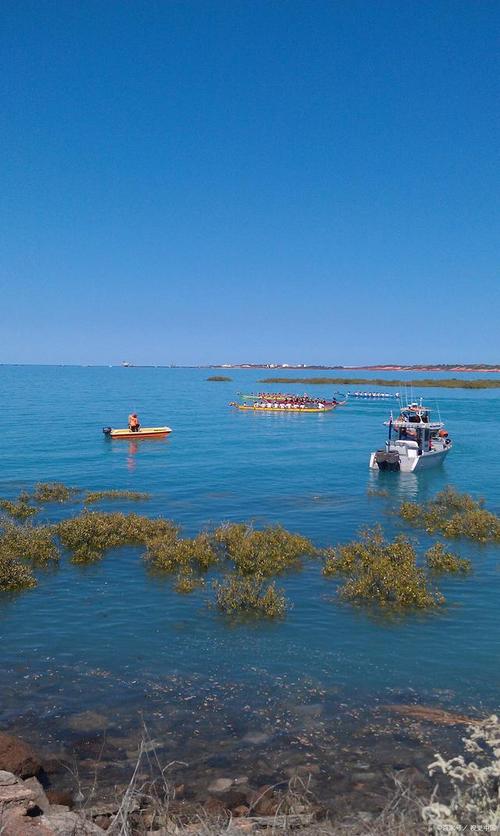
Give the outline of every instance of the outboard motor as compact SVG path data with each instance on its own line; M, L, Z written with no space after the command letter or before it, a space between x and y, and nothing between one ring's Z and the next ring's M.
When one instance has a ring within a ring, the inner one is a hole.
M375 454L375 461L379 469L383 471L400 471L400 457L397 451L378 450Z
M104 429L103 427L103 432L106 436L110 436L111 434L112 428L110 427L105 427Z

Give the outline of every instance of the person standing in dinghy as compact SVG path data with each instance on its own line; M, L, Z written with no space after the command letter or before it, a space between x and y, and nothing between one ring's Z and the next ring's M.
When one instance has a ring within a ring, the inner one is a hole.
M138 417L136 413L131 413L133 414L129 415L128 422L128 426L130 431L133 432L138 432L140 428L140 423Z

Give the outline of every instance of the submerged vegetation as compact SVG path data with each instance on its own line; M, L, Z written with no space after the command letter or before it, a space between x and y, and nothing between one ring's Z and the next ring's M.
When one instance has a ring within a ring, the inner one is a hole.
M229 575L221 582L215 580L214 585L216 593L216 604L218 609L229 615L239 615L243 613L258 614L271 618L283 617L289 605L282 590L278 589L274 582L266 583L262 575L258 574L251 576L243 577L234 573Z
M216 542L222 545L227 550L227 556L233 563L239 574L244 575L253 575L270 576L279 574L287 569L300 568L302 556L311 556L317 553L311 541L304 537L287 531L280 526L268 527L263 530L256 530L245 524L227 524L217 528L214 534Z
M327 551L323 572L325 576L339 575L348 578L338 591L343 599L360 603L377 604L381 607L396 609L428 608L443 604L444 598L438 591L431 588L423 570L417 566L415 549L408 539L400 536L391 542L385 539L380 527L364 532L361 539Z
M85 504L91 504L102 500L117 501L121 500L132 501L145 501L151 498L149 493L126 490L103 490L101 491L87 492L85 499Z
M14 558L9 554L0 549L0 591L9 592L32 588L36 586L36 580L30 567L21 563L20 561Z
M466 574L471 571L471 562L458 556L451 552L447 551L442 543L438 542L426 552L425 556L427 565L430 570L435 573L459 573Z
M60 522L56 527L57 534L62 544L72 555L71 560L75 563L90 563L101 559L106 551L129 545L144 545L161 537L170 538L175 535L176 527L169 521L161 518L153 519L136 514L108 513L84 511L76 517Z
M215 375L207 378L208 383L209 382L231 382L233 378L226 376L219 375Z
M39 512L39 506L43 504L64 503L74 499L84 492L78 488L69 487L61 483L37 483L32 493L23 490L15 500L0 499L0 510L4 511L11 518L22 521L30 518ZM90 491L85 494L84 501L87 505L103 500L114 501L118 500L133 501L145 501L150 498L150 494L142 492L123 490L104 490L100 491Z
M202 533L191 539L183 539L178 537L178 531L172 523L172 528L169 534L158 535L146 540L147 551L145 556L153 570L170 574L176 572L192 574L194 568L200 572L205 572L217 563L218 559L208 534Z
M36 586L36 580L31 567L45 567L51 562L56 563L59 558L59 553L53 538L53 530L51 526L33 526L29 524L17 525L11 522L7 521L2 524L0 535L0 591L11 591L31 588Z
M16 525L9 522L2 527L0 538L0 552L7 557L29 561L33 566L45 567L50 563L59 561L59 552L54 540L54 527L50 526Z
M500 517L484 508L483 500L478 501L466 493L460 493L451 487L447 487L436 495L433 499L424 504L406 502L401 505L399 512L401 517L406 521L431 533L440 532L446 537L452 538L463 537L481 542L500 541Z
M419 388L437 388L482 389L493 389L500 388L500 379L462 379L456 378L434 379L428 378L424 379L407 381L398 379L340 377L268 377L258 382L268 384L294 384L317 385L341 385L345 386L356 385L363 385L380 387L384 386L400 388L404 386Z
M79 488L69 487L61 483L54 482L52 483L36 483L32 498L34 502L42 504L47 503L66 502L72 499L82 491Z
M189 593L204 585L204 576L211 571L220 576L212 583L218 609L232 616L238 613L282 617L288 608L287 600L271 579L287 572L302 570L304 559L323 557L323 575L340 577L339 595L342 599L355 603L379 607L386 611L433 608L443 603L445 598L432 586L432 576L445 573L468 574L471 563L450 552L439 542L427 551L422 567L418 564L415 546L402 535L388 541L379 526L362 534L360 539L334 548L319 551L309 539L276 525L259 530L246 523L226 523L190 538L181 536L180 528L172 521L161 517L152 518L140 514L83 509L75 515L51 524L35 524L29 519L37 509L29 501L65 502L79 492L83 505L101 500L128 499L140 501L149 497L146 493L114 490L85 492L55 483L40 483L31 494L23 491L16 501L2 500L0 506L8 515L0 519L0 592L29 588L36 585L35 571L57 564L64 552L72 563L83 565L100 561L108 552L127 546L140 548L145 565L152 574L172 576L174 589L180 593ZM404 519L431 532L440 531L447 536L466 536L483 541L500 539L500 519L471 497L448 487L424 506L406 502L400 507L400 514Z
M0 509L5 512L9 516L18 520L26 520L38 513L38 509L29 505L26 499L19 497L17 501L5 500L0 500Z

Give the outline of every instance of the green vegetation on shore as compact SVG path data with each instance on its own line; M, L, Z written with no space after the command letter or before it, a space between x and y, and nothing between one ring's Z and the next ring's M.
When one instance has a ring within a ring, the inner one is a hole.
M321 377L299 378L291 377L271 377L258 381L265 384L293 384L316 385L340 385L344 386L359 385L400 388L406 386L412 386L416 388L428 388L432 387L466 389L493 389L500 388L500 379L493 380L489 379L473 379L469 380L456 378L436 379L425 379L407 381L403 380L376 378Z

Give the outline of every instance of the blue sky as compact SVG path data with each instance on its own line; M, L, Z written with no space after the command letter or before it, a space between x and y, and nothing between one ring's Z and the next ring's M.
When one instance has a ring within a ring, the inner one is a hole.
M132 0L85 2L6 0L0 9L2 50L1 255L2 294L0 362L113 363L128 358L137 363L283 362L360 363L364 362L499 361L498 62L500 7L498 1L284 0Z

